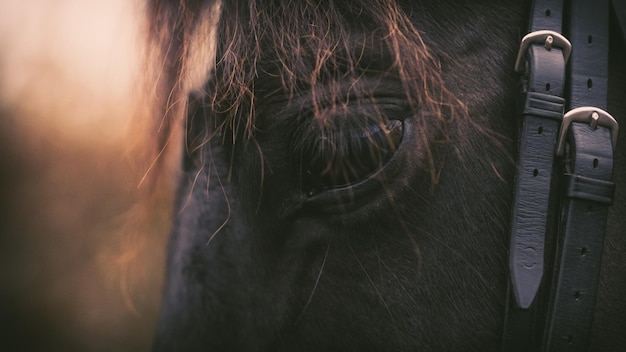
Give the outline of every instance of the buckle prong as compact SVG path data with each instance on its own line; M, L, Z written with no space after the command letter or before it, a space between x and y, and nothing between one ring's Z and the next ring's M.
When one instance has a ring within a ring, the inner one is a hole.
M594 131L595 129L596 131L599 118L599 114L595 111L591 114L590 126Z
M545 44L544 45L547 50L551 50L554 39L551 35L548 35L545 40Z

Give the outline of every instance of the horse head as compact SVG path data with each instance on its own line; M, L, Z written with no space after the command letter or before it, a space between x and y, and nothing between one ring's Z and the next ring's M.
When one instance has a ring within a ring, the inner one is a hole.
M160 90L165 111L184 115L184 144L171 239L163 308L156 341L156 350L360 350L495 351L501 348L509 283L510 225L516 178L519 78L514 67L521 37L527 32L528 4L517 1L349 1L337 2L299 1L153 1L150 10L164 69ZM624 193L619 186L609 218L600 283L591 340L597 350L614 350L625 345L625 335L617 333L626 322L623 250ZM623 41L611 40L609 110L616 116L624 113ZM624 179L623 152L616 151L615 183Z

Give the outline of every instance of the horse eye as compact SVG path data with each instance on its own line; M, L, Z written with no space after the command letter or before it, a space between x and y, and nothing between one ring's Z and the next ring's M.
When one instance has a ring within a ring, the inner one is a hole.
M307 194L312 195L329 189L348 186L367 178L383 167L391 158L401 143L403 134L403 123L398 120L392 120L387 123L378 125L372 125L330 135L319 139L312 148L305 149L303 164L306 168L302 180L304 189Z

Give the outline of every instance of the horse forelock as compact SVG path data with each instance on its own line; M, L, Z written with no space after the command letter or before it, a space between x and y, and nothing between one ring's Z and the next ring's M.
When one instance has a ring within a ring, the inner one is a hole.
M259 87L259 77L270 77L281 85L276 88L291 98L303 94L309 95L315 118L323 119L320 113L323 108L345 100L346 91L328 89L329 82L344 82L354 89L368 89L359 85L368 74L384 71L397 75L408 103L416 110L426 111L437 118L456 118L462 105L445 88L439 72L439 67L406 14L392 0L380 0L367 3L359 1L346 1L325 6L313 1L300 2L280 1L269 3L251 3L245 6L238 2L224 6L219 30L216 75L211 95L211 101L216 111L227 112L225 122L232 127L243 126L248 136L253 132L255 124L255 106L267 97L268 87ZM370 92L364 91L360 95L368 96Z
M184 121L190 94L209 107L214 121L205 126L217 126L216 130L229 129L235 138L253 136L257 123L258 107L278 94L286 97L288 102L295 97L306 96L315 120L322 125L328 125L328 118L345 109L346 101L353 96L376 99L365 77L382 73L395 77L411 110L418 115L417 127L430 132L421 134L446 139L451 126L461 126L450 122L467 117L466 107L445 87L437 60L432 55L405 11L393 0L331 2L326 4L316 1L238 1L232 2L187 0L178 2L153 1L150 13L151 37L161 63L156 66L158 79L155 91L160 103L155 114L161 135L156 150L163 151L173 133L180 133L180 121ZM335 89L339 84L348 86L350 91ZM455 133L457 139L464 133ZM431 159L427 164L436 165Z

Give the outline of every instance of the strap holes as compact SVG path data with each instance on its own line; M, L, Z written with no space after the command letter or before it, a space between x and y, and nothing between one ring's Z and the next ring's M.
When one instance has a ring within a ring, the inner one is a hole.
M593 39L592 36L593 35L589 35L587 39L588 40L588 44L592 44Z
M538 134L541 135L542 134L544 130L543 127L539 127L538 130Z
M581 292L580 291L576 291L574 295L575 300L579 300L581 295Z
M546 87L545 85L546 89L546 91L549 91L551 87L550 84L551 83L546 83Z
M593 163L593 167L594 169L598 168L599 162L597 158L594 158Z
M550 9L546 9L545 14L548 18L549 17L551 16L551 11Z
M592 90L593 84L593 83L592 79L588 79L587 82L587 86L588 90Z
M588 251L586 247L582 247L581 251L581 255L582 257L586 256L586 255Z
M573 344L574 337L573 335L569 335L568 334L567 339L568 344Z
M538 169L534 169L533 172L533 177L537 177L539 172L539 171Z
M589 205L588 206L585 212L588 214L591 213L591 212L593 208L591 204Z

